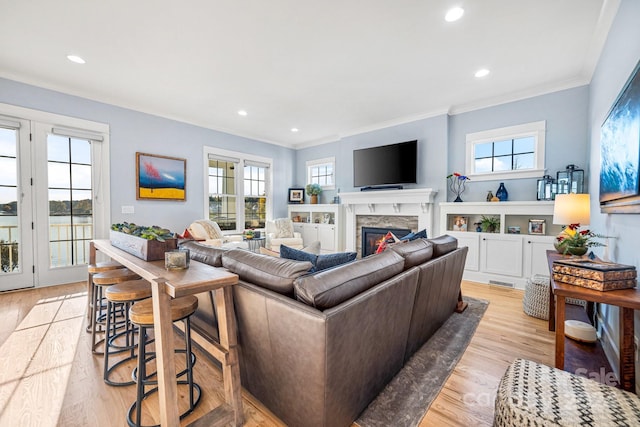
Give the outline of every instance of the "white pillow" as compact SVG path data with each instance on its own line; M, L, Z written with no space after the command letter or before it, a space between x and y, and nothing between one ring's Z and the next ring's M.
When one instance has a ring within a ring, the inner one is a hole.
M290 238L294 237L294 233L293 224L291 220L287 218L280 218L274 220L275 230L276 228L275 234L275 238Z
M321 251L321 245L320 241L315 241L313 242L307 246L301 249L302 251L316 255L320 255Z

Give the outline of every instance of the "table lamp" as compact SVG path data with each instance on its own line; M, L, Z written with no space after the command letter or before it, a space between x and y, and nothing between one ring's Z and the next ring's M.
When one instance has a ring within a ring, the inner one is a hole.
M571 193L569 194L557 194L554 203L553 224L562 225L566 226L572 224L588 225L590 222L590 194L579 194Z
M572 224L588 225L590 222L590 194L581 194L571 193L569 194L557 194L555 200L554 205L553 224L568 226ZM575 340L587 342L595 342L597 338L596 330L591 324L576 320L565 320L565 335Z

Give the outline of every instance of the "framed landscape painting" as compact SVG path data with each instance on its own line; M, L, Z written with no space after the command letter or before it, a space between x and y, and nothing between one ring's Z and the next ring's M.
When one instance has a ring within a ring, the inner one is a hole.
M178 200L182 201L186 200L186 159L163 156L137 152L136 157L136 199L141 200Z
M601 211L605 213L640 213L640 83L639 62L620 93L601 128L601 142L600 199Z

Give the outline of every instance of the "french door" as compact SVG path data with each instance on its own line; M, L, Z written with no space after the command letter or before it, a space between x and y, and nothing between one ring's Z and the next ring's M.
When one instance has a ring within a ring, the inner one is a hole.
M21 119L15 122L0 119L0 209L0 242L2 269L0 273L0 290L52 285L86 280L86 266L89 260L89 244L91 239L105 237L108 232L109 216L108 201L108 157L105 145L108 141L108 133L103 132L106 125L26 110L26 114L33 113L37 118L57 120L51 121ZM64 127L65 124L84 127Z

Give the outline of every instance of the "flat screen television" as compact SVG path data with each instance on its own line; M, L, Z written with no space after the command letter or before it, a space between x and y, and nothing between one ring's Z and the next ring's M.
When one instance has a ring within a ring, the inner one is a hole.
M394 185L417 182L417 140L404 142L381 146L362 149L354 150L353 155L354 187L368 187L390 185Z

